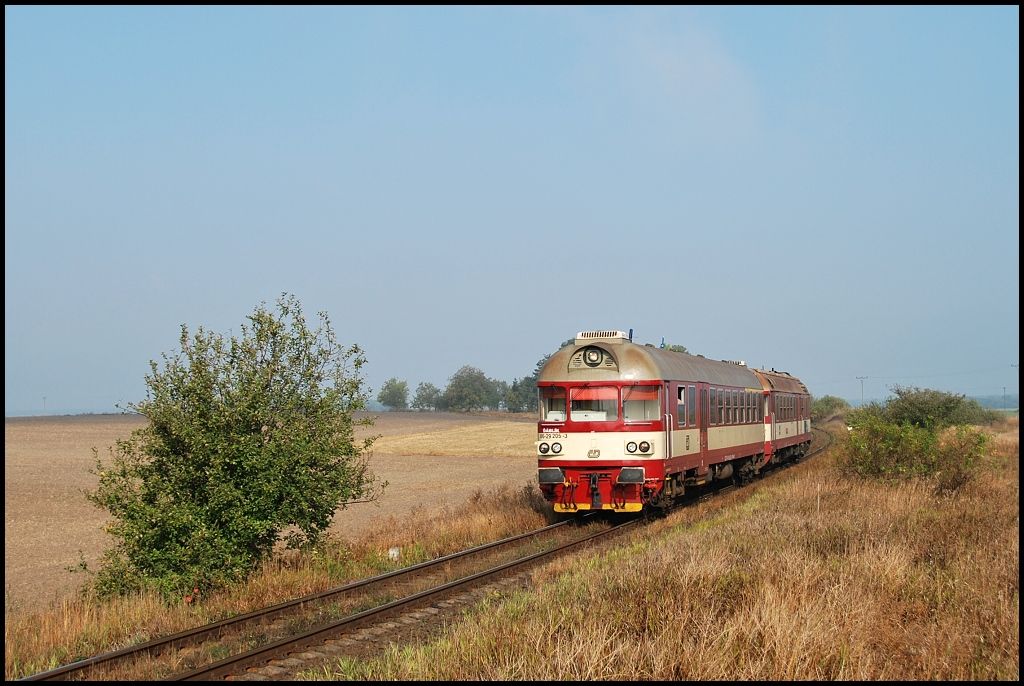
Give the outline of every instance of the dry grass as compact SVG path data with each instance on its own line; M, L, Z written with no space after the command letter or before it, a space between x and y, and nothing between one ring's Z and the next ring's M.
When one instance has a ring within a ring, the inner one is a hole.
M351 542L332 539L312 555L286 551L267 563L244 586L214 594L195 604L166 605L155 595L142 595L100 603L87 598L66 599L46 610L5 616L5 677L9 680L50 669L81 658L127 646L343 584L348 581L363 578L542 526L547 523L534 490L506 486L486 495L479 493L461 506L429 513L421 511L409 519L389 518ZM118 672L113 679L155 678L146 666L141 673ZM173 662L163 666L160 676L173 673L179 664ZM399 562L388 559L388 549L399 547Z
M386 653L372 662L345 663L309 678L477 680L566 679L1016 679L1019 675L1019 444L1016 418L995 428L992 449L978 477L953 496L939 496L924 482L891 486L839 479L827 454L709 503L680 510L609 553L559 561L536 573L536 592L493 597L466 621L430 645ZM337 538L315 556L280 555L243 588L208 597L197 604L168 607L152 596L100 604L76 598L37 612L5 613L5 676L10 680L81 657L138 642L389 569L388 548L400 546L402 566L543 524L535 492L508 485L466 497L460 507L412 508L412 516L379 519L346 540ZM465 436L458 424L437 440L450 444ZM505 425L501 430L515 436L522 427ZM500 445L497 426L487 434Z
M5 623L5 676L10 679L52 668L70 661L302 595L394 567L384 554L390 547L402 547L402 565L533 528L545 521L536 509L535 493L524 494L521 487L537 474L532 446L536 426L517 417L501 421L491 416L423 413L384 413L367 433L384 434L374 449L370 467L390 485L379 502L352 505L337 515L331 528L332 542L315 556L280 555L242 588L202 599L198 604L168 607L154 597L144 596L100 604L77 597L65 589L83 580L64 571L77 561L76 551L84 546L87 560L94 564L107 539L101 528L105 518L83 498L79 490L96 485L87 471L92 464L91 447L103 448L143 423L132 417L39 418L7 421L5 446L7 501ZM468 440L485 440L496 446L512 446L526 428L528 437L515 454L460 455L457 448ZM390 453L386 441L398 439L409 454ZM44 603L47 588L64 591L58 598ZM484 436L474 439L473 426L487 426ZM12 587L17 589L18 602L12 602ZM453 448L441 453L436 446Z
M620 547L604 555L556 563L536 575L537 591L496 598L432 645L391 652L369 663L344 663L309 678L472 680L592 680L1017 679L1019 675L1019 447L1015 421L996 428L995 449L978 477L953 497L936 495L929 484L916 482L893 486L841 479L826 455L720 500L684 510L661 522L628 547Z
M532 455L532 449L537 433L536 423L495 421L437 431L431 431L392 436L383 436L373 445L376 452L399 455L504 456L514 457L523 455L524 451Z
M67 573L81 558L94 567L111 540L102 530L108 516L85 500L81 490L96 488L97 478L88 471L94 464L92 448L97 448L102 459L109 459L106 448L145 424L141 417L110 415L104 416L8 418L5 423L5 615L40 611L73 597L84 576ZM497 416L487 413L430 413L396 412L379 414L373 427L359 427L359 436L382 434L369 461L372 472L390 484L378 502L354 504L337 513L329 531L337 538L352 541L390 515L407 516L416 508L431 511L464 503L478 490L489 493L507 484L522 485L536 477L536 460L533 448L535 425L533 416ZM485 445L504 446L503 450L466 451L467 429L486 423ZM388 452L388 442L401 438L402 455ZM515 451L508 448L522 438L525 427L527 437Z

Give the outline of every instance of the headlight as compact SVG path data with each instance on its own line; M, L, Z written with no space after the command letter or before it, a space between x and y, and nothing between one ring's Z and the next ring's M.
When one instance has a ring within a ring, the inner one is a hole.
M627 443L626 448L627 452L631 453L635 453L637 450L637 445L636 443L631 441Z
M650 451L651 447L650 443L646 441L642 441L639 445L639 451L642 453L646 453Z
M561 444L556 442L551 445L551 452L554 454L558 454L561 452L562 448Z
M542 454L547 454L549 451L549 447L547 443L541 443L538 447L539 452Z

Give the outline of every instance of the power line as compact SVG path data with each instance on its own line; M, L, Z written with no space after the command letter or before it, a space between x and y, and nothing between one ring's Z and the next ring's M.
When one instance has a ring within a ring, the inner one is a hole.
M993 367L980 370L970 371L962 371L914 375L904 375L882 374L871 373L863 377L878 381L912 379L935 378L951 376L962 376L1000 372L1006 371L1006 367ZM804 382L811 384L838 383L848 380L849 377L841 377L825 380L803 377L801 377ZM1018 364L1010 364L1010 368L1017 368Z

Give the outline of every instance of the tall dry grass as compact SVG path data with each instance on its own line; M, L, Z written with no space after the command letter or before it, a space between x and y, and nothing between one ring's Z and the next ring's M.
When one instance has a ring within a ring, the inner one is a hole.
M978 476L953 495L941 496L925 481L892 486L840 478L828 454L714 501L687 508L651 526L629 544L604 554L556 562L535 575L536 591L492 597L467 620L430 645L391 651L372 662L343 662L308 678L414 679L1016 679L1019 675L1019 448L1017 418L997 427ZM63 603L43 612L5 617L5 677L11 680L103 651L121 647L539 526L546 521L535 489L507 489L449 510L388 521L352 543L332 542L311 555L280 554L244 587L171 608L155 597L136 597L100 604L85 598ZM393 546L401 549L397 564L386 555Z
M930 483L917 481L893 485L842 478L828 454L714 502L689 508L658 523L629 545L604 554L556 563L535 575L535 591L495 597L432 644L388 652L372 662L342 662L307 678L478 680L590 680L1017 679L1019 675L1019 445L1016 419L997 428L989 455L977 477L953 495L939 495Z
M283 551L259 570L245 585L192 602L169 606L156 595L142 595L102 602L87 597L65 600L43 611L5 615L5 679L12 680L97 654L132 645L339 585L542 526L546 523L542 499L534 488L505 488L487 495L478 494L462 506L429 513L421 511L406 519L390 518L350 543L331 539L314 552ZM387 554L393 548L400 549L397 562ZM119 673L118 678L131 678L131 673Z

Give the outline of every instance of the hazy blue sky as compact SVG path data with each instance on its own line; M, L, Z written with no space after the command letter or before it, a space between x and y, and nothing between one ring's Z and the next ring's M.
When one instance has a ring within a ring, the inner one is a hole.
M5 412L14 416L47 412L105 411L144 398L148 362L176 349L181 323L232 334L259 303L293 292L310 315L326 310L343 342L363 345L373 395L390 376L443 386L466 363L506 382L531 373L537 360L582 329L633 328L639 342L684 344L694 353L789 371L803 378L814 394L858 397L883 397L895 382L983 396L1018 391L1019 312L1019 8L962 8L83 8L5 7Z

